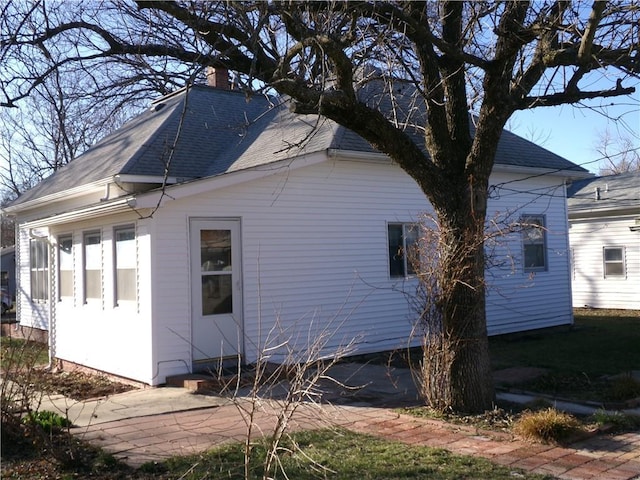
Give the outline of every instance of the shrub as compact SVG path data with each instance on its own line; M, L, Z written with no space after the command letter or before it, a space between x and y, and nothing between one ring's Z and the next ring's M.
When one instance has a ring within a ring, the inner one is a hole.
M591 418L596 423L601 426L606 425L612 426L615 431L631 431L640 428L640 416L636 415L627 414L620 412L608 412L601 410L594 412Z
M514 424L514 432L519 435L530 440L541 441L545 443L558 443L574 435L582 430L582 425L576 418L566 413L557 410L553 408L549 408L539 411L530 411L524 412L521 416Z
M23 422L29 424L36 425L38 426L48 433L53 433L62 431L63 428L68 428L73 424L67 419L54 412L44 410L42 411L38 411L30 412L24 417Z
M606 395L607 400L616 401L623 401L633 399L640 396L640 381L637 380L629 374L627 375L620 376L612 380L607 390Z

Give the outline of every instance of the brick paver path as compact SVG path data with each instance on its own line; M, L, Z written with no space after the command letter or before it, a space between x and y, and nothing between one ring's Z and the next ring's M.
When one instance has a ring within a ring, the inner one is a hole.
M358 432L382 437L410 444L444 448L454 453L484 457L493 462L536 473L549 474L562 479L577 479L627 480L640 478L640 432L611 436L600 436L574 444L569 448L528 443L513 439L509 434L476 430L468 427L461 427L434 420L418 418L379 408L350 406L321 406L304 404L298 409L290 424L290 430L339 426ZM197 453L228 442L245 440L247 433L249 404L243 404L243 415L238 407L233 405L127 419L94 425L79 430L75 433L93 444L98 445L134 467L149 461L162 461L170 456ZM273 403L263 402L254 417L254 437L273 429L279 409Z

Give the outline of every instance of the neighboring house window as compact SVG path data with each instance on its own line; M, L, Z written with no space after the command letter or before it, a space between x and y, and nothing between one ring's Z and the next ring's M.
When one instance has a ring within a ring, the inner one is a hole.
M1 271L0 274L0 286L3 287L8 287L9 283L9 275L8 271Z
M523 248L524 268L524 272L547 271L545 220L544 215L529 215L521 217Z
M388 224L389 269L390 277L404 277L410 275L415 274L416 248L418 237L418 228L416 224L394 223Z
M31 291L31 299L35 301L44 301L48 300L48 292L49 274L48 265L49 261L48 256L48 242L43 239L32 239L30 242L30 269Z
M72 243L72 235L58 236L58 257L59 279L59 296L62 300L63 297L73 297L74 292L73 283L73 266Z
M624 251L624 247L603 247L604 276L605 278L618 277L625 277Z
M116 279L115 297L117 305L122 301L135 301L137 297L136 266L136 250L135 231L134 227L119 227L115 229L115 257Z
M84 293L85 301L92 300L101 299L102 295L102 260L101 237L100 232L84 233L84 271L85 275L84 280Z

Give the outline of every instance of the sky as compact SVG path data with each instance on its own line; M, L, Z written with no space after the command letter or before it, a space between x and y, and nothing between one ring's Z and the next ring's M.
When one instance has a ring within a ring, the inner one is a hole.
M594 150L599 137L608 128L613 136L619 131L628 136L634 134L635 147L640 148L640 82L632 99L625 97L613 97L605 100L607 114L611 117L620 119L616 122L595 110L567 105L556 107L548 107L516 112L507 125L507 129L583 167L596 174L602 162L596 161L602 156ZM592 102L592 106L599 105L601 100Z

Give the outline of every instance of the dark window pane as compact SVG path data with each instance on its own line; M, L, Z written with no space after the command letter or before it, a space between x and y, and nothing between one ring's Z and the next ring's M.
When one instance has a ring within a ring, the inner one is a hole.
M544 249L544 245L524 245L524 262L525 268L542 268L545 266Z
M388 224L388 231L389 253L389 266L390 276L404 276L404 261L402 249L402 224Z
M208 315L233 313L232 308L232 275L221 274L223 275L208 275L202 276L202 315Z
M605 261L609 262L612 261L622 262L623 258L623 255L622 248L605 248L604 252L605 256Z
M605 266L605 276L623 276L624 274L624 267L623 263L619 262L621 263L606 263Z

